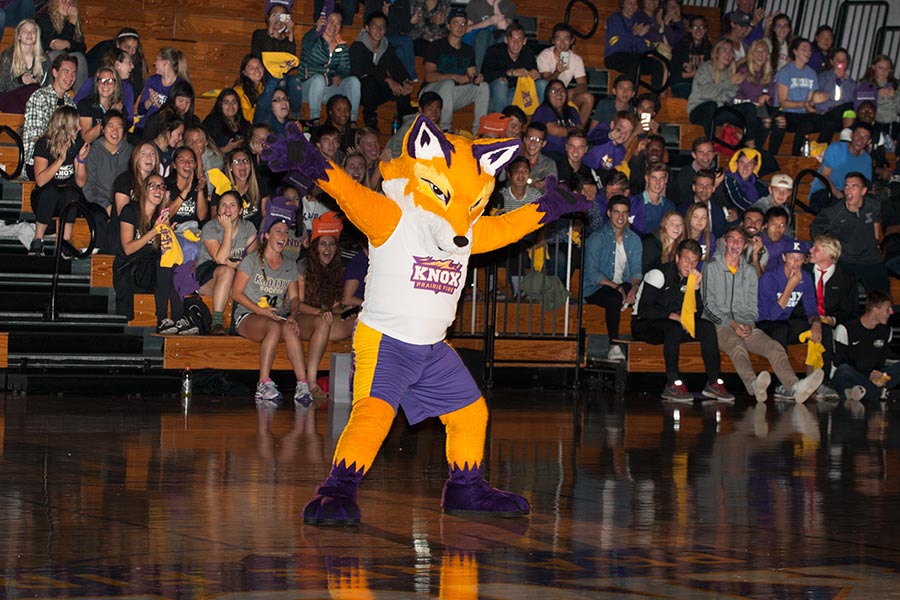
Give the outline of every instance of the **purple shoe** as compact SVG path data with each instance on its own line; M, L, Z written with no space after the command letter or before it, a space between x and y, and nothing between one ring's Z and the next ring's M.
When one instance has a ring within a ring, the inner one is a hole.
M330 474L326 481L317 488L315 497L303 508L303 523L310 525L357 525L360 521L360 512L357 502L357 490L364 474L363 470L357 470L354 463L348 468L343 460L340 464L333 466Z
M492 488L483 478L482 468L469 468L466 464L463 469L455 468L450 468L450 477L444 484L441 506L446 514L463 514L505 517L516 517L530 514L530 505L523 497L513 493Z

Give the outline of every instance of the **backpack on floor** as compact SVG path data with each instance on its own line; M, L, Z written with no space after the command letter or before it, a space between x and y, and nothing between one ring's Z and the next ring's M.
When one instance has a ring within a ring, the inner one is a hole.
M198 335L207 335L210 333L212 321L212 314L200 295L193 294L184 298L184 313L186 318L199 328Z

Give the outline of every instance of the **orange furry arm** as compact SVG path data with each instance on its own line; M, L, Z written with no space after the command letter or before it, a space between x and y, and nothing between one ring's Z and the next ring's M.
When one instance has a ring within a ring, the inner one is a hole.
M400 207L391 199L356 182L340 167L334 166L328 172L329 181L318 180L317 185L335 199L348 218L368 239L374 247L380 246L392 235L402 215Z
M506 246L519 240L526 235L542 227L541 220L545 214L538 211L536 203L530 203L503 215L495 217L481 217L475 224L473 228L473 241L472 254L486 253Z

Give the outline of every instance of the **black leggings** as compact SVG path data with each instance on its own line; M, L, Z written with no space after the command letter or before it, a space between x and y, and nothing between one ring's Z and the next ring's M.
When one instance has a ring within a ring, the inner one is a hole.
M156 253L148 253L147 255L131 260L117 256L113 270L113 281L116 299L116 313L125 316L130 320L134 319L134 293L153 293L157 322L167 318L171 305L171 318L176 322L184 315L183 300L177 293L174 283L174 268L159 266L160 255Z
M786 128L781 128L776 125L776 118L773 118L769 149L771 153L777 155L786 131L794 132L795 135L792 146L791 154L795 156L799 156L805 139L807 135L820 130L820 119L819 115L812 113L791 113L783 112L779 114L785 117L786 121Z
M70 185L57 185L52 181L43 187L35 187L32 193L31 201L37 222L44 225L49 224L53 218L59 216L66 205L72 202L78 202L82 197L82 193L77 187ZM65 222L73 223L77 215L76 211L71 211Z

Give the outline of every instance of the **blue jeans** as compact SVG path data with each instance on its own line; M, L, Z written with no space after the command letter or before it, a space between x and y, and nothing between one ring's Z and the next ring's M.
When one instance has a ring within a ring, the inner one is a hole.
M845 399L844 394L845 390L856 385L862 385L866 390L866 394L864 398L865 402L876 402L880 399L881 389L869 380L868 375L861 372L852 366L846 363L838 366L832 378L832 386L838 393L842 399ZM895 363L880 370L889 375L892 379L884 386L889 389L892 389L900 385L900 363Z
M462 41L467 44L473 47L476 67L478 73L482 73L482 64L488 47L494 43L494 33L496 29L493 25L465 34Z
M276 79L267 73L263 90L259 96L254 117L254 123L269 123L273 117L271 108L272 98L276 89L283 89L288 95L292 119L300 119L303 96L302 83L299 77L286 75L283 79Z
M340 85L326 85L325 77L317 73L302 83L303 93L309 104L309 120L318 120L320 117L322 105L335 95L344 95L350 100L351 108L350 122L356 121L360 102L360 82L354 75L342 79Z
M493 113L502 112L503 109L512 104L515 88L510 88L508 81L504 76L489 83L490 95L489 113ZM542 78L535 81L536 92L535 107L541 104L548 81Z
M415 62L415 56L413 40L408 35L398 34L386 34L390 45L395 49L396 54L408 73L410 81L418 79Z

